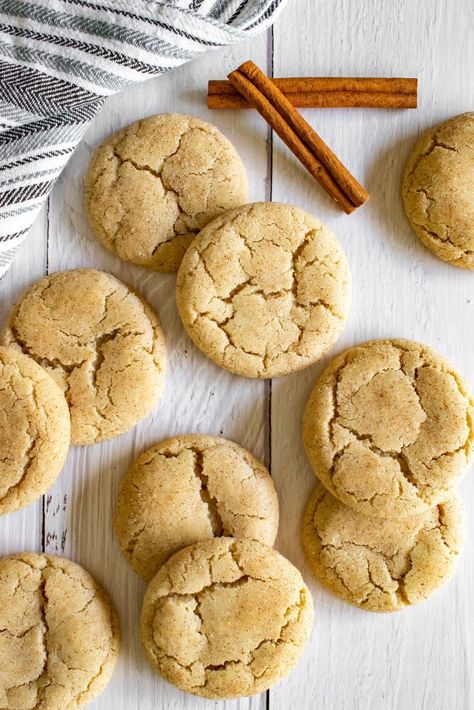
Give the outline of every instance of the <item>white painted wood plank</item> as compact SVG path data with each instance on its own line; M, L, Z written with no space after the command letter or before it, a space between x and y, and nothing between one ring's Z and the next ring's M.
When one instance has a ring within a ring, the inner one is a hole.
M320 216L340 235L349 257L354 280L353 308L348 327L336 350L368 338L398 335L427 341L452 358L469 379L474 382L472 313L474 298L472 276L439 262L420 246L403 217L399 195L401 170L415 136L422 128L473 106L474 90L467 78L474 59L472 39L474 12L468 0L419 0L416 4L403 0L307 2L293 0L275 27L275 74L417 75L420 79L421 105L417 112L335 111L308 112L315 126L372 193L372 203L350 218L340 214L275 139L273 197L293 202ZM266 130L259 118L248 113L208 114L201 99L208 76L220 76L250 55L262 66L266 66L266 43L263 37L248 46L214 55L111 100L74 157L53 196L50 250L50 270L92 265L108 270L140 289L161 314L172 358L165 399L148 420L119 439L99 446L73 450L48 504L46 535L47 549L74 557L107 586L119 608L125 637L120 666L109 689L94 704L95 709L202 708L212 706L175 691L148 669L140 651L137 624L143 588L122 559L111 535L111 514L118 483L130 460L150 443L174 431L198 430L227 435L266 457L265 385L229 377L198 354L180 330L173 302L174 278L124 266L92 240L82 217L81 181L91 148L115 129L144 114L164 110L189 111L215 121L236 144L251 172L252 199L263 199L266 193ZM270 694L271 709L374 710L423 709L466 710L474 705L470 674L474 658L474 617L470 591L474 581L472 533L454 581L424 605L394 615L378 616L353 609L327 593L311 578L299 545L299 516L314 480L300 443L300 420L306 396L324 364L272 384L272 466L283 506L279 549L301 568L315 593L316 622L312 644L299 668ZM41 548L41 507L41 503L0 519L0 552ZM18 292L45 272L46 249L40 259L24 246L9 274L0 283L0 315L2 319ZM264 695L246 702L215 704L221 707L264 710ZM461 485L468 511L473 508L473 475ZM45 212L30 238L44 240L46 220Z
M7 273L0 281L0 327L2 327L12 304L24 290L31 283L42 277L46 273L47 253L47 205L45 205L28 236L28 240L24 242L19 251L13 264ZM20 510L0 517L0 556L16 552L41 550L43 534L43 497ZM30 246L30 240L34 241L34 251Z
M294 75L418 76L420 80L420 106L417 111L335 110L309 111L305 113L322 136L370 191L373 200L350 218L339 212L275 138L273 165L273 199L293 202L320 217L340 236L349 258L353 279L353 306L347 329L334 352L371 337L402 336L427 342L451 358L470 380L474 383L473 275L440 262L421 246L404 217L399 192L402 168L418 132L448 117L474 107L474 86L468 77L474 64L474 12L471 2L388 0L356 2L337 0L330 2L296 2L275 28L275 76ZM316 621L311 645L297 671L270 693L270 710L294 708L328 710L400 710L405 709L467 710L474 706L471 672L474 665L474 608L471 591L474 583L474 551L472 529L455 578L430 600L419 606L391 615L375 615L352 608L323 590L306 566L299 539L301 510L315 481L302 447L300 425L304 404L314 382L328 359L307 371L272 383L272 471L283 503L278 548L302 569L315 594ZM469 516L474 506L474 480L471 472L461 486Z
M98 710L195 709L209 707L209 703L179 692L152 671L141 652L138 629L139 615L145 586L135 575L121 556L112 534L112 513L119 483L132 460L149 445L174 433L196 431L227 436L245 446L262 458L266 458L267 426L266 383L237 379L215 366L196 350L183 331L175 307L174 276L155 273L127 265L105 251L92 236L84 219L82 203L82 180L92 150L111 132L146 115L168 111L189 112L214 122L234 143L248 166L252 200L265 199L267 184L267 130L256 116L208 112L205 103L208 78L222 76L251 54L265 67L267 57L267 39L264 35L248 44L201 58L193 64L128 91L123 95L110 100L78 149L51 197L51 223L49 249L49 266L51 271L84 266L102 268L129 283L144 295L160 316L166 337L169 361L164 397L151 415L132 431L115 440L91 447L73 449L64 474L55 486L46 513L47 549L70 557L82 564L109 590L119 611L123 630L123 648L118 668L108 689L92 706ZM267 698L263 695L254 699L220 704L222 708L245 710L264 710Z

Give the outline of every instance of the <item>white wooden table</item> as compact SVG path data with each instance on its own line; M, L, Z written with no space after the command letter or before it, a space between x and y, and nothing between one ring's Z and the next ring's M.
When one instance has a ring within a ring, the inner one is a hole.
M352 608L325 591L311 576L299 544L299 515L315 481L301 445L300 424L304 404L312 385L327 360L298 374L271 382L257 382L231 376L204 358L184 335L174 303L174 278L128 266L106 252L92 237L82 214L82 179L92 149L112 131L143 116L166 111L190 112L214 122L236 145L248 168L252 200L289 201L318 215L339 235L349 259L353 278L353 300L350 318L336 351L369 338L391 336L413 338L434 346L453 360L474 383L474 275L441 263L420 245L404 217L399 192L402 167L419 131L452 115L474 108L474 4L469 0L290 0L273 30L248 43L210 55L109 101L71 160L10 272L0 284L0 318L23 288L47 273L87 265L107 270L140 290L160 315L167 339L169 366L164 397L152 414L132 431L105 444L71 449L65 468L48 496L26 509L0 519L0 553L31 549L66 555L82 564L108 589L119 610L123 632L122 654L110 686L91 706L97 710L201 710L212 706L228 710L467 710L474 708L474 546L471 532L454 580L424 604L392 615L376 615ZM119 481L133 458L153 442L174 433L194 431L225 435L250 449L270 466L281 500L281 520L277 548L301 569L315 596L316 619L312 639L299 667L269 693L240 701L211 703L177 691L150 670L140 649L138 621L144 587L121 557L112 534L111 518ZM420 104L418 111L334 110L307 111L306 116L373 195L368 205L350 217L341 214L254 112L208 112L204 104L207 78L220 78L249 56L273 75L419 76ZM469 515L474 504L474 481L471 473L461 486Z

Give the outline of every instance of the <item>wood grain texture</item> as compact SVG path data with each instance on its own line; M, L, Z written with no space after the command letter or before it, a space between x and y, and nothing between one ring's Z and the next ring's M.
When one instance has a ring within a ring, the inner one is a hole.
M361 3L339 0L329 3L293 3L291 21L275 25L274 75L322 74L419 76L419 107L417 111L324 110L304 112L320 134L371 193L371 200L350 217L338 214L327 197L310 181L276 138L274 142L272 199L291 201L321 217L341 238L349 259L353 281L352 312L344 334L334 352L369 338L399 336L427 342L452 359L472 383L474 379L474 332L470 326L474 313L474 275L442 263L421 246L405 219L399 194L402 169L415 139L422 130L446 118L474 107L474 85L466 81L466 67L474 66L473 8L469 2L382 0ZM301 445L301 415L311 387L328 359L296 376L272 382L272 471L283 504L278 548L301 568L315 595L316 620L312 642L298 670L270 693L270 710L297 708L325 710L467 710L474 706L471 675L474 664L474 608L471 591L474 583L474 551L470 535L455 578L431 599L419 606L391 615L377 615L352 608L321 589L305 563L299 539L300 515L315 480ZM469 515L473 509L474 485L471 473L460 486Z
M112 131L147 114L165 111L191 112L215 123L234 143L248 166L252 201L271 198L294 203L317 215L338 234L347 252L353 277L353 304L348 326L335 351L372 337L404 336L427 342L452 359L469 380L474 383L474 275L441 263L421 246L404 218L399 192L402 168L415 138L425 128L452 115L474 108L474 91L469 72L474 63L474 11L470 0L359 0L290 0L272 33L230 50L223 50L109 100L63 174L34 229L35 253L25 244L10 272L0 283L0 319L23 288L48 272L80 266L104 268L142 292L160 315L167 340L169 363L164 398L151 415L132 431L103 445L72 449L60 478L44 500L0 520L0 554L27 548L67 555L86 567L109 590L120 613L124 638L119 666L107 691L90 706L96 710L268 710L472 710L474 699L470 668L474 667L474 550L471 533L454 580L426 604L384 617L353 609L324 591L312 578L299 545L300 514L314 479L301 444L301 414L311 386L327 360L301 373L268 384L230 376L205 359L188 340L179 323L174 301L174 278L127 265L104 250L93 238L82 214L82 180L92 149ZM281 503L281 524L277 547L301 569L315 596L316 620L312 641L298 669L269 693L247 700L217 703L199 700L175 690L150 670L139 647L138 620L144 587L121 557L110 527L119 482L132 459L159 438L187 430L229 436L271 464ZM420 108L416 111L343 110L305 111L304 115L372 194L371 201L351 217L344 216L276 138L271 141L263 120L252 112L210 112L205 107L207 78L224 76L249 57L275 75L419 76ZM474 483L469 475L461 486L469 515L474 507Z

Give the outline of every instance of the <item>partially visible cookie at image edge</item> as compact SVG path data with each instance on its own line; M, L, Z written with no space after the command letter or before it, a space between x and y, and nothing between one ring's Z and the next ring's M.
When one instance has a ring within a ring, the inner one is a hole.
M474 113L466 113L455 117L427 131L416 144L406 165L402 185L402 192L406 214L414 230L424 245L441 259L453 265L468 269L474 269Z
M63 393L46 371L32 359L14 349L0 346L0 514L12 512L27 505L41 496L50 488L62 468L68 452L70 441L70 418L67 403Z
M86 705L101 693L111 678L119 654L120 634L118 616L107 594L83 568L69 560L41 553L22 553L0 559L0 596L4 601L0 610L0 655L2 671L0 675L0 706L6 710L30 709L57 710Z

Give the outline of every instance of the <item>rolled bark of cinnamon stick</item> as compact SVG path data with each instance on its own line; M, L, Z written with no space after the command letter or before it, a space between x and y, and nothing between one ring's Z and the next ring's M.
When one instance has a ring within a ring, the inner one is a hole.
M351 107L392 108L417 108L417 78L370 78L330 77L294 77L269 79L288 99L293 106L305 108L347 108ZM252 108L251 104L226 80L210 80L208 84L208 109L231 109Z
M303 118L278 88L253 62L247 61L228 76L230 82L257 110L275 131L310 173L324 188L346 213L350 213L363 204L370 197L366 191L312 128Z

